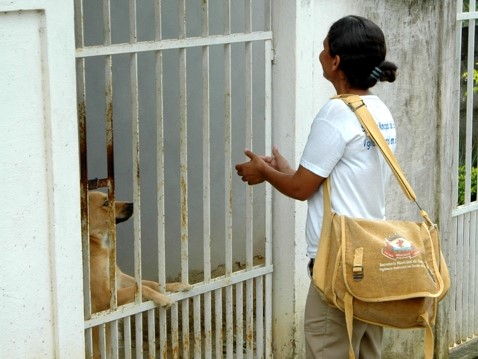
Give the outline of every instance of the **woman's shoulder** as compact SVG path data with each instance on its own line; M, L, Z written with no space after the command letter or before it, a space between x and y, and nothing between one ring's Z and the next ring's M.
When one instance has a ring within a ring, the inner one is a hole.
M323 105L319 112L318 116L321 117L325 118L330 117L334 117L340 114L345 114L343 113L351 112L347 105L340 99L338 98L331 98Z

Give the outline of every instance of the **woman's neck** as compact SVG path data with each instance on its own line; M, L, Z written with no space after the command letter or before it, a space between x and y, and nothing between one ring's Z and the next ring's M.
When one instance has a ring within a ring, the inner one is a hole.
M353 94L361 96L366 95L370 95L373 93L368 89L359 89L350 87L349 83L345 80L345 76L341 75L335 82L333 80L332 83L337 93L337 95L348 94Z

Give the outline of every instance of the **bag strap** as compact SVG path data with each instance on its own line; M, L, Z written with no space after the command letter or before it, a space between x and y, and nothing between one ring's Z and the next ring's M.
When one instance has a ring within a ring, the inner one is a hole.
M344 94L335 96L332 98L338 98L344 101L348 106L356 115L367 134L378 147L386 160L400 185L406 197L410 200L415 202L419 208L421 216L424 218L428 225L432 226L433 222L429 218L427 213L423 210L421 208L416 201L416 195L404 174L396 158L384 138L375 121L366 106L361 97L357 95Z
M412 188L403 173L394 155L377 126L375 121L366 106L361 97L357 95L339 95L334 98L341 98L356 115L367 134L377 146L378 146L398 181L404 193L408 199L414 201L416 200L416 196Z

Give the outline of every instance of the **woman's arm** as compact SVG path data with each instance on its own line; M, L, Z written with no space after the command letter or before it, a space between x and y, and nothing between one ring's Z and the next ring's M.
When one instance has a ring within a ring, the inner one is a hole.
M250 161L236 165L237 174L241 177L243 181L251 185L259 184L265 181L269 182L272 186L285 195L294 199L301 200L306 200L312 196L317 191L324 180L324 178L317 175L301 166L297 170L293 170L283 156L279 152L275 146L273 150L274 157L262 157L257 155L248 149L244 150L245 155L250 158Z

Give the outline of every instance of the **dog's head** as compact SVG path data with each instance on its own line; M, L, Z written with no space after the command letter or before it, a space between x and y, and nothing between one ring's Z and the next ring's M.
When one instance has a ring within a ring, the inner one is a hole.
M88 191L89 213L89 227L90 233L98 232L105 233L110 226L110 216L111 208L106 194L98 191ZM125 221L130 218L133 213L133 203L121 201L115 201L115 221L118 223Z

